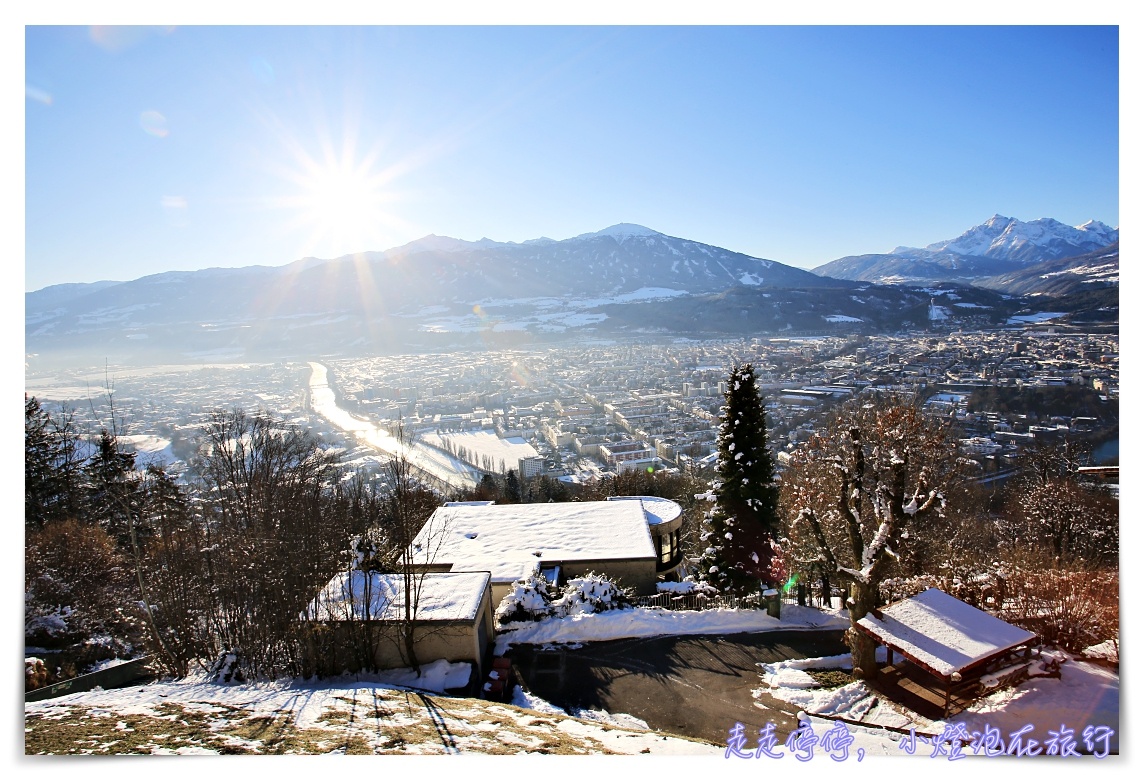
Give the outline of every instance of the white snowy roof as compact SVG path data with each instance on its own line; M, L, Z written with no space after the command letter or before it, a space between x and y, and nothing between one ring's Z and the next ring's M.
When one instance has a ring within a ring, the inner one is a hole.
M438 508L413 542L421 548L431 564L451 564L453 571L495 571L497 575L515 565L524 571L523 564L576 561L654 559L655 552L641 503L632 501L601 501L478 506L446 506Z
M631 500L640 502L644 511L646 522L650 525L657 525L669 522L680 516L683 508L673 500L659 497L647 496L612 496L607 498L608 501L616 501Z
M341 572L333 578L308 607L306 615L310 620L334 620L365 619L368 601L370 619L383 620L404 619L404 580L401 574L354 572ZM417 606L416 620L432 621L471 621L476 619L482 598L488 586L489 573L481 571L453 573L427 573L421 578L420 595L414 602Z
M1035 634L1005 622L936 588L931 588L918 595L895 603L882 609L880 619L870 614L858 621L858 626L893 648L900 651L939 674L947 676L968 667L974 663L1034 639Z

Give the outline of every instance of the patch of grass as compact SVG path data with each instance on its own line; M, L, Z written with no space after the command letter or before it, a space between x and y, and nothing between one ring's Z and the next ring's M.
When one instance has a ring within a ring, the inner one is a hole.
M837 688L853 682L854 678L849 670L835 669L805 669L806 673L814 679L822 688L829 689Z
M45 754L56 755L79 754L128 754L151 753L153 747L204 747L210 749L218 749L211 731L205 715L180 711L176 714L168 714L176 708L171 705L163 705L160 716L142 715L124 715L110 718L94 714L87 707L71 707L62 717L54 716L50 719L35 715L25 717L25 755ZM115 728L118 721L123 721L129 730Z

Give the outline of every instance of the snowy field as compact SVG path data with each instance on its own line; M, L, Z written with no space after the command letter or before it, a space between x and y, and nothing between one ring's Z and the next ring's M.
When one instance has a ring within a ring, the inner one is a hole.
M1016 315L1008 318L1007 324L1037 324L1047 322L1065 315L1061 312L1040 312L1035 314L1023 315Z
M494 469L503 473L508 469L516 469L520 458L539 456L534 447L518 437L501 439L494 432L485 430L442 434L432 433L423 433L420 437L425 443L453 453L464 453L465 461L481 468L486 462L493 464Z

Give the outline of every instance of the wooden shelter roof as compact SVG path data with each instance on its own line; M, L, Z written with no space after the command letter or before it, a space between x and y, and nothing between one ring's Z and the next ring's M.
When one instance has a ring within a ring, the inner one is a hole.
M948 678L1035 640L1037 635L1005 622L934 587L922 593L887 606L859 620L856 625L858 629L936 675Z

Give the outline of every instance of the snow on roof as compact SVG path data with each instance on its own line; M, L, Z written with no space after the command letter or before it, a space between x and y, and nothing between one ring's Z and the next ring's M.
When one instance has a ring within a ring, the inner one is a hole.
M538 572L541 560L535 556L529 555L530 560L511 560L492 562L488 562L487 567L491 574L491 581L498 584L511 583Z
M365 619L367 601L369 605L369 618L377 620L393 620L404 619L404 580L401 574L368 573L356 570L351 572L342 572L335 576L311 603L306 612L308 618L314 620L334 620ZM475 620L484 594L489 582L489 573L482 571L451 573L429 573L422 576L420 598L414 599L417 606L416 619L434 621Z
M681 515L682 507L673 500L659 497L647 496L612 496L607 498L608 501L616 501L631 500L640 501L645 515L646 522L650 525L658 525L672 521Z
M655 559L655 553L641 503L600 501L480 506L446 506L438 508L413 541L433 565L451 564L454 571L488 571L509 563L539 563L628 559Z
M937 673L946 676L966 668L974 663L1034 639L1035 634L1007 623L936 588L931 588L919 594L881 609L882 618L870 614L858 621L858 626L887 645L908 655Z

